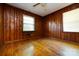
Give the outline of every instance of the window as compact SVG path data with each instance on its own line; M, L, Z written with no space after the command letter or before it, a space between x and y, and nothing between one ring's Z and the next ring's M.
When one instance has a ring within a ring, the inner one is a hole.
M63 13L63 31L66 32L79 32L79 8L76 9Z
M23 15L23 31L35 31L35 21L34 17L29 16L25 15Z

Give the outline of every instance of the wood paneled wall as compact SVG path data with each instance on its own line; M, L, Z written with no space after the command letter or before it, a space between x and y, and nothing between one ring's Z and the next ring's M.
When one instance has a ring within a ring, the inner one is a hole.
M19 9L6 5L2 6L4 7L4 41L9 41L18 40L22 39L22 29L21 31L22 25L21 26L22 22L21 24L22 21L22 13Z
M2 40L6 42L9 42L10 41L11 42L12 41L13 42L13 41L24 40L28 38L32 38L32 37L39 38L39 37L42 37L42 21L41 21L41 17L35 14L29 12L24 10L21 10L21 9L11 6L7 4L4 4L2 5L3 8L2 9L3 9L3 12L1 11L1 7L0 7L0 26L2 26L5 29L3 30L4 35L3 35L3 39L1 39ZM35 22L36 24L35 23L36 31L31 33L30 37L27 32L23 32L23 14L29 15L29 16L32 16L35 17ZM2 31L2 29L0 29L0 35ZM3 16L3 19L1 19L2 16ZM3 22L3 26L1 22ZM0 36L0 39L2 36ZM1 13L3 13L1 14ZM2 15L3 14L3 15ZM1 27L0 27L1 28Z
M51 14L44 17L43 18L37 15L24 10L22 10L18 8L5 4L1 4L0 7L0 27L1 25L0 30L0 41L13 41L22 40L30 38L39 38L43 36L44 38L44 36L47 37L51 37L60 38L61 39L74 41L79 42L79 33L75 33L74 31L74 33L70 32L63 32L63 26L62 19L63 21L62 17L62 13L63 13L70 10L77 8L79 8L79 4L77 3L75 4L73 4L69 6L55 12ZM36 29L35 27L36 31L34 32L32 32L30 36L29 36L27 32L24 32L22 31L23 27L22 29L23 25L23 16L22 18L23 15L24 14L35 17L35 21L36 25L35 23Z
M3 20L2 22L3 18L3 11L2 4L0 4L0 40L2 43L3 39Z
M79 8L79 3L74 3L76 4L73 4L62 9L55 12L44 17L43 18L43 27L45 30L45 34L44 32L45 37L53 37L62 39L67 40L79 42L79 33L72 32L74 33L70 32L63 32L63 21L62 23L63 19L62 13L63 15L63 13L74 9Z
M25 14L31 16L33 16L35 19L35 31L33 33L32 31L30 35L29 36L27 32L22 32L23 34L23 39L27 39L28 40L30 38L34 40L35 38L39 38L43 37L42 32L43 28L42 30L42 17L35 14L29 13L31 12L22 11L24 15Z

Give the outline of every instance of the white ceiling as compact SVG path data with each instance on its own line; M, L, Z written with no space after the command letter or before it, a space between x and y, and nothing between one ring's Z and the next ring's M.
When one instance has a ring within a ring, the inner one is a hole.
M37 3L8 3L8 4L22 9L33 13L41 16L45 16L56 11L69 5L73 3L47 3L46 9L43 9L43 8L39 6L35 7L32 6Z

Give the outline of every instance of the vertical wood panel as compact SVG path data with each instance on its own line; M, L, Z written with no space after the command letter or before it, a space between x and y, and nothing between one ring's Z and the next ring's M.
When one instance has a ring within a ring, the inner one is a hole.
M1 3L0 6L0 45L3 40L3 8Z
M15 14L14 16L15 13L14 8L11 8L10 11L10 33L11 37L10 35L10 40L14 40L15 38L14 34L15 36Z

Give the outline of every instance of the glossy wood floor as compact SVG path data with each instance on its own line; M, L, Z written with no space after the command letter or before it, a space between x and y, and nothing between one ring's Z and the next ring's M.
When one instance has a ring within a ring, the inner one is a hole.
M5 44L0 47L0 55L3 56L71 56L69 55L74 56L72 55L76 56L79 56L79 44L77 43L70 42L57 40L53 38L52 39L46 38L42 39L38 39L31 41L33 40L27 41L20 41L18 42Z

